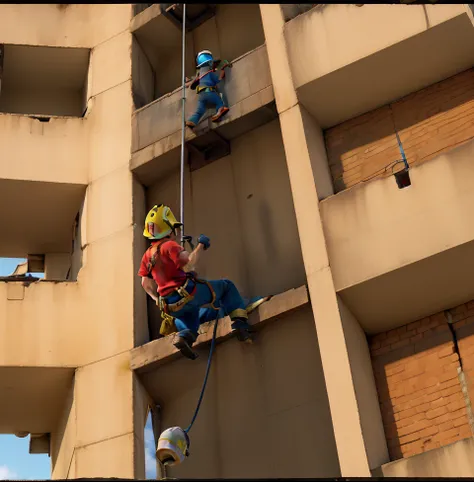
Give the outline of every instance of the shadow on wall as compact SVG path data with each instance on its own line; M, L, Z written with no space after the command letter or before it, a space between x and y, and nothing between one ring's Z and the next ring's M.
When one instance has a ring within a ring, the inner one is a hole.
M325 139L328 158L336 192L342 191L375 174L379 176L384 175L383 168L401 157L394 129L398 130L409 164L413 165L426 161L443 152L471 139L474 135L474 68L411 94L398 101L367 113L340 124L325 131Z
M196 422L191 432L191 455L184 464L170 470L168 476L182 478L232 478L341 477L324 377L311 309L307 306L266 325L259 333L253 345L249 346L232 339L217 345L205 396ZM207 346L195 362L180 359L144 374L143 381L154 401L163 408L163 426L187 426L191 420L200 392L208 351Z
M370 337L372 361L386 437L391 461L408 457L450 444L459 440L472 436L469 424L467 407L462 391L462 385L458 378L458 370L461 365L454 338L444 313L439 313L399 328ZM453 320L460 320L453 325L459 345L468 340L472 343L474 332L474 322L466 326L462 326L468 313L457 315L455 308ZM470 368L472 363L467 363L462 358L461 362ZM468 376L474 374L471 368Z
M82 234L82 230L81 226L83 217L84 201L75 219L73 230L72 250L71 259L71 264L68 275L67 277L68 281L77 281L78 274L81 269L83 265L83 257Z
M231 154L192 172L187 171L185 178L185 213L186 233L195 237L203 233L211 238L212 246L201 259L198 268L199 276L209 279L229 278L234 282L243 296L248 297L276 294L304 285L306 280L285 157L279 122L275 120L233 140ZM158 203L169 205L175 214L179 213L180 200L179 193L180 182L178 169L166 178L158 181L146 190L147 209ZM151 339L156 338L160 322L158 309L149 298L148 305Z
M326 4L281 4L281 8L285 22L287 22L293 19L302 14L307 12L312 9L315 8L322 10L328 5Z

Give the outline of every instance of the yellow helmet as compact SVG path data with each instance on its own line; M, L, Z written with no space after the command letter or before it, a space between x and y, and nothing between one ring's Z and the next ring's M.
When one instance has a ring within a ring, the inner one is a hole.
M145 221L145 226L143 234L147 239L159 240L171 234L177 228L181 227L182 223L178 222L169 207L161 204L159 206L155 205L149 212Z

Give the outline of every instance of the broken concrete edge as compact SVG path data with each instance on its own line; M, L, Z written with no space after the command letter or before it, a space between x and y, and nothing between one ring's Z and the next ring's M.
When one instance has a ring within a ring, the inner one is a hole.
M262 304L259 308L249 315L249 322L256 330L260 329L268 322L275 321L304 306L309 303L309 297L307 286L306 285L275 295L268 301ZM130 369L138 373L144 373L181 357L180 352L173 346L174 334L155 340L131 350L130 361ZM202 324L200 328L200 333L193 348L198 349L211 342L215 321ZM232 337L231 322L229 317L219 319L216 338L216 342L220 343Z

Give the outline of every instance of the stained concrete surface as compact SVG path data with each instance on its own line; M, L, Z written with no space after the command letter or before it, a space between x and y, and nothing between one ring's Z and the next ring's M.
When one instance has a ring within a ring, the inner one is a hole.
M438 478L443 477L447 478L474 477L474 438L468 438L441 448L436 449L405 459L400 460L386 464L373 471L373 477L415 478L422 477Z
M258 335L254 345L245 345L233 339L220 344L216 350L205 396L198 418L191 432L191 455L184 465L168 471L172 477L210 478L267 477L336 477L340 475L324 381L310 308L303 308L265 327ZM162 408L162 426L188 426L199 395L206 364L206 351L195 361L181 359L144 375L143 380L153 398Z
M472 157L474 150L474 141L470 141L431 160L410 169L411 187L399 190L393 177L362 184L324 200L320 207L336 288L367 332L384 331L456 305L473 296L473 253L474 225L469 207L473 203L472 182Z
M285 29L292 74L300 101L324 129L330 127L472 67L474 60L474 53L471 47L474 41L474 30L465 5L365 5L360 7L350 5L328 5L323 9L314 8L287 23Z
M74 373L74 368L30 367L8 367L2 366L0 370L0 385L2 389L2 395L0 399L0 433L5 434L19 432L24 432L40 434L52 432L57 426L63 406L66 402L68 392L72 384Z

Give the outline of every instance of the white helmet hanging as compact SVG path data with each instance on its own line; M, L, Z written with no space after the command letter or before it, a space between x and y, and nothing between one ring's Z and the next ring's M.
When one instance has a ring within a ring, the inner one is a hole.
M189 457L189 438L186 432L179 427L171 427L163 432L160 436L156 453L158 460L163 464L169 466L173 466L181 464L188 455Z

